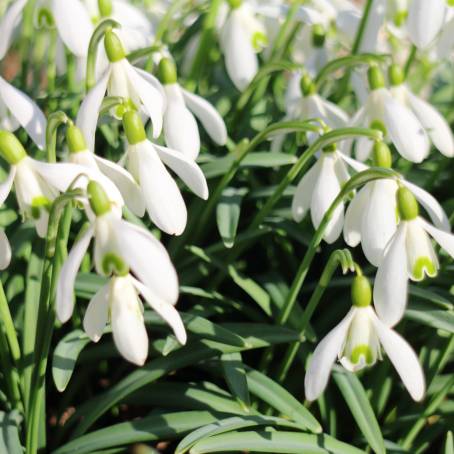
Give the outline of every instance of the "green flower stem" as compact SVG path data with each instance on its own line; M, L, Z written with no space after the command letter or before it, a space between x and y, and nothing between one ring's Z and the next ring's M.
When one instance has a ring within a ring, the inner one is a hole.
M96 83L96 62L98 49L100 41L104 38L105 32L109 29L120 28L120 24L112 19L105 19L97 26L93 33L89 43L88 54L87 58L86 79L86 91L88 92Z
M5 328L5 333L8 340L8 343L12 358L15 365L17 367L21 359L21 353L16 331L4 290L0 280L0 319L3 324Z
M34 23L33 25L36 0L28 0L23 12L22 27L22 39L20 45L20 53L22 65L21 76L21 87L27 87L27 82L29 69L31 61L33 44L34 44L33 38L34 28Z
M46 130L46 139L47 159L49 163L56 163L56 153L57 131L59 126L63 124L67 124L69 121L69 119L65 113L60 111L53 113L49 115Z
M47 56L48 54L47 67L47 87L48 91L53 92L55 91L56 78L57 70L56 62L57 44L57 30L54 28L49 30L50 38L50 42L48 47L48 51Z
M370 12L373 4L373 0L367 0L364 9L360 24L352 47L352 54L357 54L360 48L369 17Z
M169 29L169 25L176 12L181 9L182 5L187 0L174 0L170 6L167 10L166 13L160 21L156 32L155 37L156 42L164 42L164 37L166 33Z
M127 59L132 63L134 63L143 58L159 52L163 49L161 44L154 44L154 45L136 50L131 52L127 55Z
M414 45L413 45L404 67L404 73L405 77L407 77L414 62L417 54L417 47Z

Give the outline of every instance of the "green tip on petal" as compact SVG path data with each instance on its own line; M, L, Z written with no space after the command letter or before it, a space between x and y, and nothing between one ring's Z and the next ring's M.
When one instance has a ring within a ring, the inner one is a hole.
M398 27L400 27L404 25L407 19L408 15L408 11L406 10L400 10L402 11L398 11L394 16L393 20L394 24ZM453 3L454 5L454 0Z
M112 14L113 9L112 4L112 0L98 0L98 9L101 16L102 17L110 17Z
M228 3L231 9L235 9L239 8L242 4L242 0L227 0Z
M138 143L143 142L147 138L144 126L139 114L135 111L130 110L126 112L123 116L123 125L128 142L130 145L134 145Z
M171 59L167 58L162 58L159 64L158 72L158 76L162 84L166 85L173 84L177 82L177 74L176 67L174 63Z
M449 6L454 6L454 0L447 0L448 7Z
M0 155L11 165L15 165L19 163L27 154L24 148L20 142L13 133L8 131L0 130Z
M91 180L87 186L87 192L90 205L92 209L96 216L101 216L111 210L111 204L104 190L100 184L95 181Z
M301 90L304 96L308 96L312 95L316 93L316 88L314 83L310 76L308 74L304 74L301 78L300 83Z
M353 280L351 288L351 292L352 304L357 307L366 307L370 305L372 300L372 294L371 287L369 281L365 276L361 275L357 275Z
M43 209L49 212L51 207L51 202L47 197L43 196L37 196L39 197L34 197L31 203L31 214L33 219L38 220L41 216L41 210Z
M405 81L405 77L404 73L402 69L399 65L393 64L389 67L388 74L388 76L390 83L392 86L396 86L400 85Z
M55 24L54 18L51 11L47 8L40 8L38 12L37 17L38 27L52 28Z
M108 58L111 63L117 62L125 58L126 54L122 43L119 37L110 29L106 31L104 38L104 44L106 52Z
M386 83L385 82L385 78L383 73L378 66L371 66L368 71L368 79L371 90L374 90L379 89L385 87Z
M434 262L427 256L422 256L424 257L419 257L416 261L413 266L412 273L414 280L420 281L424 279L425 273L430 277L435 277L437 274L437 268Z
M373 158L373 162L375 167L388 168L392 168L392 155L390 150L387 144L383 142L376 142L373 147L373 152L372 150Z
M87 150L86 142L82 132L78 127L73 124L67 128L66 135L67 144L69 149L70 153L75 153Z
M353 364L358 364L362 356L364 357L367 365L372 365L374 362L374 357L373 353L371 349L368 345L364 344L355 347L351 353L351 355L350 359Z
M397 198L397 203L399 215L402 220L406 221L410 221L418 217L419 213L419 206L417 200L409 189L405 187L402 187L398 189L396 196Z
M325 43L326 35L326 34L325 30L323 26L319 24L315 24L312 28L312 43L314 47L319 48L323 47Z
M113 253L108 253L103 256L102 262L102 269L105 274L108 275L114 274L118 276L126 276L129 272L129 268L126 264L122 259L122 258L117 255Z

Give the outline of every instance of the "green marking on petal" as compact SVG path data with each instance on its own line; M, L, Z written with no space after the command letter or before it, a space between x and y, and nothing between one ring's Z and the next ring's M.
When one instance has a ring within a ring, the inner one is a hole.
M368 345L364 344L355 347L352 352L351 355L350 359L353 364L358 364L362 356L365 358L366 362L369 366L373 365L375 361L373 353L371 349Z
M49 212L51 206L51 202L47 197L43 196L38 196L34 198L33 198L31 206L31 213L32 217L36 220L40 218L41 214L41 210L44 209Z
M424 279L425 274L431 277L435 277L437 274L437 268L434 262L427 256L423 256L418 258L415 263L413 267L412 273L414 278L419 281Z
M126 264L121 257L113 253L107 253L102 260L102 268L103 272L107 275L115 274L119 276L126 276L129 272L129 268Z
M258 51L262 50L262 49L268 45L268 39L266 35L262 32L255 32L252 37L252 44L255 50Z
M404 10L401 10L395 14L393 20L394 24L398 27L400 27L404 25L407 19L408 15L408 11Z

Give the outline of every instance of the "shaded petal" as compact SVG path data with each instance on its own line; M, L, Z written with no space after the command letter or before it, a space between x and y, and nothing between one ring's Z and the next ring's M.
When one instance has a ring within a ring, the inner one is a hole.
M321 169L321 162L317 161L313 167L307 172L305 174L297 186L292 203L292 210L293 218L296 222L300 222L305 216L311 204L313 191Z
M93 342L98 342L102 335L108 320L109 310L109 288L110 284L108 283L100 288L90 301L85 313L83 324L84 330Z
M8 9L5 13L1 19L0 26L0 34L1 38L0 43L0 60L5 56L9 49L14 31L20 20L22 12L28 0L16 0Z
M73 246L65 262L62 267L58 281L56 295L56 310L58 319L63 323L64 323L71 317L74 306L74 287L75 281L80 265L89 245L91 239L94 233L94 226L91 226Z
M341 152L338 152L338 154L344 162L350 166L353 169L358 172L360 172L368 169L370 167L365 164L350 157Z
M371 185L367 184L356 194L346 210L343 234L345 242L351 247L355 247L361 242L361 227L364 210L369 200Z
M424 230L432 236L437 243L452 257L454 257L454 234L446 232L442 230L438 229L427 222L423 218L418 218L418 222Z
M14 182L15 174L16 176L16 168L15 166L11 166L10 171L6 179L1 183L0 184L0 206L4 203L11 191L12 186Z
M8 239L4 230L0 228L0 270L2 270L6 269L9 265L11 260L11 256L12 256L10 244Z
M304 382L306 399L310 401L316 400L324 390L327 385L332 366L342 348L352 319L353 319L356 310L352 308L341 322L323 338L316 348L311 359L309 366L306 373Z

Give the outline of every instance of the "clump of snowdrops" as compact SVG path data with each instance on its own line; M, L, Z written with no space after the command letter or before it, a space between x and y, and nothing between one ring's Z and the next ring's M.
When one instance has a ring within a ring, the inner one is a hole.
M453 64L454 6L446 0L268 0L142 0L13 0L0 3L0 164L0 269L0 453L153 453L270 452L275 453L454 452L453 428L454 236L451 231L454 208Z

